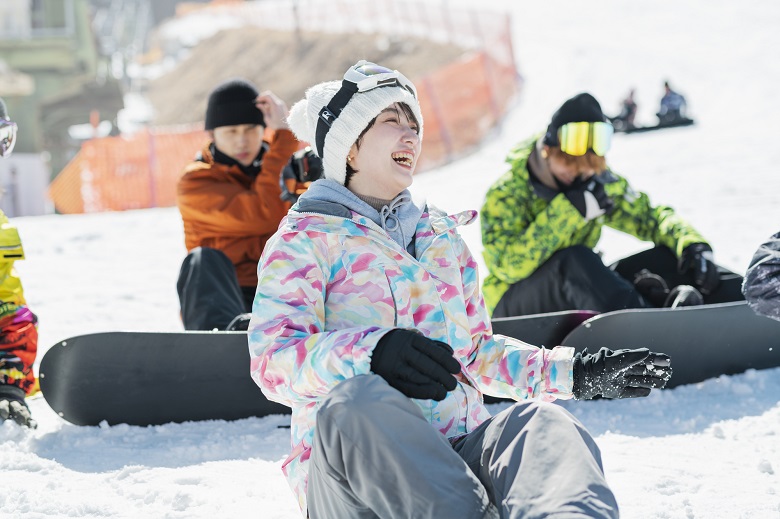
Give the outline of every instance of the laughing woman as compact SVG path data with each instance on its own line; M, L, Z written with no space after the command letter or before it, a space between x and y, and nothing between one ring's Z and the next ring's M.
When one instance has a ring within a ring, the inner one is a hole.
M475 211L449 215L414 199L408 191L421 150L424 123L414 87L401 73L361 61L347 71L342 81L317 84L291 110L289 125L300 139L311 143L323 161L324 175L297 202L266 247L258 267L259 281L249 332L252 376L270 399L292 407L292 452L282 468L298 498L303 514L311 518L506 517L618 517L617 503L604 477L599 450L589 433L564 409L546 402L558 398L627 397L648 395L651 387L662 387L670 375L667 357L644 350L605 350L580 357L570 347L540 348L493 333L480 292L475 261L456 229L475 220ZM492 418L482 403L482 392L520 401Z

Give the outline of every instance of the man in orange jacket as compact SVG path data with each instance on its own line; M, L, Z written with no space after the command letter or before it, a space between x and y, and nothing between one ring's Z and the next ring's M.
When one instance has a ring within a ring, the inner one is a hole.
M205 126L212 140L185 171L178 184L177 203L182 216L186 246L189 252L182 265L177 285L184 327L188 330L232 329L234 318L251 310L257 283L257 264L267 240L276 230L288 207L282 196L280 177L282 170L298 147L298 142L287 126L288 109L285 103L271 92L258 93L254 85L244 79L234 79L218 85L210 94L206 113ZM269 143L263 140L265 127L275 132Z

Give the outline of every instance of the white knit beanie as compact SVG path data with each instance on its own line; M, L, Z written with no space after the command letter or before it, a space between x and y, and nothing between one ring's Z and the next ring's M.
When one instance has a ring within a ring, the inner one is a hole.
M398 102L408 105L419 123L419 135L421 140L423 135L423 119L418 100L406 89L398 86L385 86L362 92L355 93L332 124L325 138L322 157L323 163L324 177L337 181L343 185L346 178L346 162L350 149L364 129L386 108ZM331 81L314 85L306 91L304 98L293 105L288 118L288 124L299 140L310 143L316 154L315 138L319 113L331 100L341 87L341 81Z

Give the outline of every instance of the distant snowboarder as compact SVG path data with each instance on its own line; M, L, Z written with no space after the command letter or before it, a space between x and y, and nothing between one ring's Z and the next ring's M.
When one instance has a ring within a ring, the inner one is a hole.
M657 115L659 119L659 124L663 125L676 122L686 118L686 109L687 105L685 97L671 88L668 81L664 81L664 94L660 102L660 107Z
M635 89L632 88L621 103L621 112L616 116L611 118L611 121L616 131L624 131L632 129L636 127L635 123L635 119L638 108L638 106L635 100Z

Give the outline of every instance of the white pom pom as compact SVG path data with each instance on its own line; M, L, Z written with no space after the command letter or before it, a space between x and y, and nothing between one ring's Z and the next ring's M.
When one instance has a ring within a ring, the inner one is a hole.
M294 104L290 110L287 121L290 128L299 140L309 143L314 149L314 132L310 126L307 114L308 104L308 100L304 98Z

